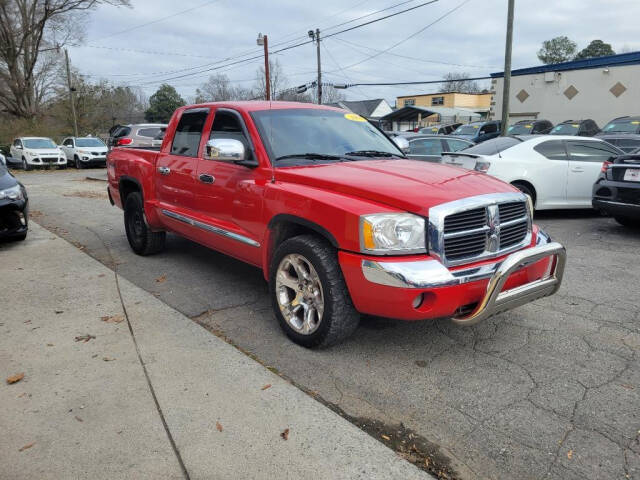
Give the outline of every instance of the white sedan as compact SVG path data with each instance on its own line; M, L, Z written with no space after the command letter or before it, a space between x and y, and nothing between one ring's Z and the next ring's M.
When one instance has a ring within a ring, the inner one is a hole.
M616 147L596 138L587 137L539 135L541 136L502 137L496 138L455 153L443 153L442 163L487 173L515 186L525 193L531 196L536 209L591 208L592 188L602 169L604 163L624 153Z

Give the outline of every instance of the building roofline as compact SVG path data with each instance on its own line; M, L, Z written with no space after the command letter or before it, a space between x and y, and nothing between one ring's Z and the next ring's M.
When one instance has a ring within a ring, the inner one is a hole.
M554 64L537 66L514 70L511 71L512 76L528 75L549 72L598 68L640 64L640 51L633 52L572 61ZM497 72L490 75L493 78L500 78L504 77L504 72Z
M485 92L476 92L472 93L453 91L448 91L444 92L424 93L419 94L409 95L398 96L395 98L406 98L424 96L440 95L451 94L474 95L488 95L492 94L489 91Z

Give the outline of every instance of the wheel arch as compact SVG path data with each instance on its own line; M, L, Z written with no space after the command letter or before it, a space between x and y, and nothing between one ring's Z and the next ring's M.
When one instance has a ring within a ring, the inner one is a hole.
M288 239L299 235L308 234L314 234L324 239L337 249L339 245L334 235L321 225L304 218L289 214L276 214L269 222L267 228L267 238L263 245L263 272L265 279L269 279L269 269L273 253L279 244Z
M537 200L537 191L535 187L530 181L521 179L517 179L519 180L514 180L509 183L517 188L518 185L522 185L526 187L531 190L532 194L532 200L535 207Z
M142 196L144 201L144 194L142 186L136 178L127 176L122 176L119 180L118 186L118 190L120 195L120 200L124 208L126 200L127 195L134 192L139 192Z

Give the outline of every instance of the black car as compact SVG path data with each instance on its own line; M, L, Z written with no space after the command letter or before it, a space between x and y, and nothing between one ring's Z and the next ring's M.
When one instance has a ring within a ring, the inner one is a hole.
M553 128L553 124L547 120L539 119L537 120L522 120L517 122L509 127L507 133L510 135L528 135L549 134Z
M500 135L501 125L501 120L493 120L491 121L482 121L472 122L468 124L462 125L455 130L452 135L471 141L475 143L480 143L497 137Z
M633 134L629 133L625 134L617 134L612 133L604 134L600 133L596 137L605 141L619 148L626 153L632 153L636 150L640 148L640 134Z
M28 223L28 199L26 190L22 184L10 173L4 165L0 163L0 239L8 239L23 240L27 237Z
M551 135L562 135L585 136L589 137L595 135L600 132L600 130L595 121L591 119L585 119L583 120L566 120L556 125L550 132Z
M622 116L614 119L607 123L599 135L620 134L640 134L640 116Z
M426 127L419 129L417 133L421 134L438 135L448 135L452 133L459 127L463 124L461 123L452 123L450 124L442 124L434 125Z
M593 188L592 204L594 208L611 215L621 224L625 226L640 226L640 155L622 155L615 158L613 162L608 162L603 165L603 171Z

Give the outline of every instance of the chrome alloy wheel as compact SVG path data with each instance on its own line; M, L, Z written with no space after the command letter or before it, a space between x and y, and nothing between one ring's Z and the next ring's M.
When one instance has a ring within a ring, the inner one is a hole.
M320 278L313 266L305 257L299 254L288 254L281 261L277 269L275 291L278 304L283 317L290 326L297 332L307 336L317 330L320 325L324 310L324 297Z

